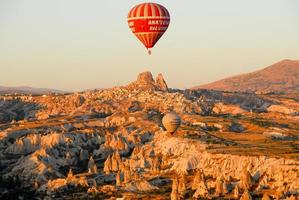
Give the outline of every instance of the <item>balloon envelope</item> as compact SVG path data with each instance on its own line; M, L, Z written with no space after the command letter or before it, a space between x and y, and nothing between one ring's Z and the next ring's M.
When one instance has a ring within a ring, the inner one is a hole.
M171 113L168 113L163 117L162 122L163 125L167 131L167 132L172 133L174 133L180 125L181 124L181 120L179 116L174 112L169 112Z
M163 6L159 4L153 3L144 3L136 6L131 9L129 13L127 18L129 26L132 31L135 35L144 45L148 49L153 48L158 41L166 31L170 23L170 16L168 10Z

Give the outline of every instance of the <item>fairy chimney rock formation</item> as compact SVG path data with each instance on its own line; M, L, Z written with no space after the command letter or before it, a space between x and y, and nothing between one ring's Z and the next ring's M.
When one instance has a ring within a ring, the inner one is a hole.
M186 192L187 188L186 187L186 179L184 175L182 175L179 180L178 189L178 193L182 199L184 199Z
M228 194L230 192L230 188L228 183L225 181L223 183L223 192L224 194Z
M161 159L157 156L153 158L151 169L153 173L157 173L156 174L160 172L161 168Z
M119 186L122 184L121 175L121 174L119 171L116 175L116 185Z
M131 177L132 173L131 175L130 167L128 166L124 166L123 170L124 178L123 182L126 183L130 182L132 178Z
M88 164L88 172L94 174L98 173L97 167L94 160L92 156L91 156L89 161Z
M104 164L104 170L105 174L110 174L112 170L112 163L111 156L109 155Z
M81 149L80 154L80 160L83 161L87 161L89 157L89 154L87 150L85 150Z
M67 180L71 180L73 177L73 172L71 168L70 169L67 175Z
M111 156L112 171L116 171L115 172L120 170L120 164L121 160L120 156L119 151L115 151L117 152L113 153L112 158Z
M223 184L224 182L222 177L218 177L216 180L216 189L215 187L216 191L215 192L217 196L222 196L223 192Z
M147 71L147 72L140 73L137 78L137 83L144 84L148 84L150 83L155 84L153 77L151 73L152 72Z
M202 198L200 197L204 198L209 196L209 194L210 196L209 191L206 184L204 180L201 180L200 183L198 183L196 192L195 193L193 196L195 198Z
M172 185L171 200L177 200L181 199L179 197L178 186L179 188L179 182L177 177L176 176L173 180Z
M162 74L161 73L159 74L158 75L156 79L156 84L160 90L164 91L168 91L168 87L166 82Z
M198 170L200 171L197 171L192 184L192 190L197 190L197 189L202 183L203 181L205 184L205 178L204 174L202 170Z
M151 72L147 71L139 74L136 81L128 85L127 88L130 90L142 90L159 91L163 91L167 92L168 91L168 87L164 78L162 74L159 74L156 79L156 81L154 80Z
M239 189L240 191L238 184L237 184L234 189L233 192L233 194L234 198L238 199L240 194L240 193Z

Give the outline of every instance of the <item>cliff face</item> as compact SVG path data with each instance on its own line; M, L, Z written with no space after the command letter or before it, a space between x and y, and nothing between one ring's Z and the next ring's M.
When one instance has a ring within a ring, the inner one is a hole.
M299 60L283 60L264 69L251 73L241 75L228 78L208 84L195 87L192 89L200 89L198 88L206 89L210 89L224 91L252 92L263 93L275 92L278 93L299 93Z

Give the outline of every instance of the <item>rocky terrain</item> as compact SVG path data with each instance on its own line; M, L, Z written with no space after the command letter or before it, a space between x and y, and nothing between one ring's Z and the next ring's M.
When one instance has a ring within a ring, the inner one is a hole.
M10 87L0 86L0 94L20 94L27 94L27 95L31 94L36 95L40 95L44 94L53 93L62 94L67 93L66 91L56 90L57 89L40 88L35 88L23 86L24 87Z
M200 88L205 89L210 89L222 91L251 92L260 93L299 93L299 60L283 60L264 69L251 73L241 75L232 77L197 87L194 87L195 90Z
M222 92L201 89L197 90L178 90L169 88L161 74L154 80L150 72L144 72L138 76L137 80L127 86L63 95L49 95L37 96L25 95L0 97L0 199L175 199L299 199L299 99L297 95L253 94ZM162 117L169 111L174 111L181 117L182 123L176 133L172 135L166 132L161 122Z

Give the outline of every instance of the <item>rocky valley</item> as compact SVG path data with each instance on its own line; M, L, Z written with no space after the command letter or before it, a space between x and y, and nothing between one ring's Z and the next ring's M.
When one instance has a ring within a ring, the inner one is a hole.
M68 94L30 95L8 95L0 96L0 199L169 199L173 200L184 199L240 199L244 200L255 199L299 199L299 94L274 94L214 91L206 89L182 90L169 88L161 74L154 80L150 71L139 74L137 80L126 86ZM181 125L175 133L171 134L166 131L162 123L163 115L173 110L181 117Z

